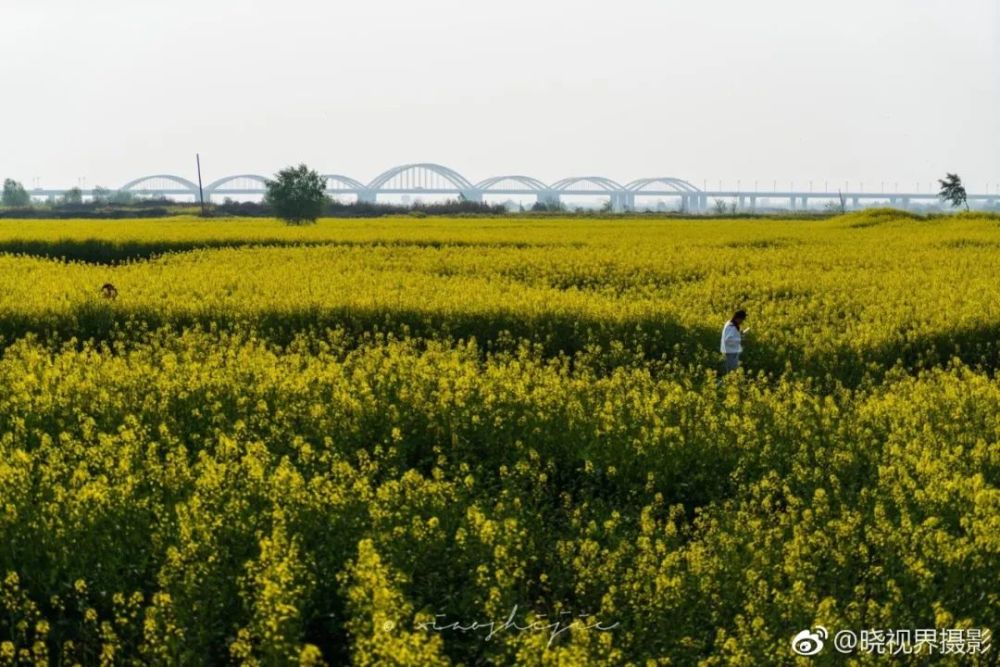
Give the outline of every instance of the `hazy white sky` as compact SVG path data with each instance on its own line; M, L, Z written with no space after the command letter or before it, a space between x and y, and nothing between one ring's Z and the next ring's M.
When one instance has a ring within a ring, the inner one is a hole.
M367 182L385 168L405 162L432 161L450 165L474 181L503 173L527 173L549 182L568 175L600 174L623 182L640 176L677 176L710 186L794 181L798 185L863 181L873 191L882 183L924 187L947 170L958 171L975 191L1000 185L1000 0L618 0L609 3L592 0L366 0L237 0L4 0L0 20L0 78L2 82L0 174L46 185L118 185L132 177L161 171L193 177L195 152L201 151L206 179L242 172L268 173L301 160L325 172L340 172Z

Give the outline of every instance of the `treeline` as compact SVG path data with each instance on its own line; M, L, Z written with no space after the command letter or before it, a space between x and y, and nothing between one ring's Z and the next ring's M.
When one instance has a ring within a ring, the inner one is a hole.
M166 198L140 198L136 194L125 191L114 191L96 186L90 193L90 197L85 200L81 188L72 188L59 197L51 196L43 202L36 202L20 182L9 178L4 180L0 203L0 218L104 218L159 217L173 214L177 204Z
M199 204L180 203L165 199L144 199L126 203L91 201L76 203L44 203L0 209L0 219L50 219L145 218L200 213ZM326 204L322 213L322 217L361 218L407 215L416 217L446 215L482 215L497 216L509 214L505 206L461 201L451 201L433 204L417 204L410 206L364 203L348 204L332 201ZM273 209L267 203L227 201L221 204L208 204L205 208L205 217L274 217Z
M506 215L509 211L504 205L462 200L451 200L435 203L426 203L418 202L408 205L362 202L346 203L329 199L325 204L322 213L322 217L377 217L403 215L457 215L465 214L474 215ZM228 200L220 204L207 206L208 214L247 217L274 217L274 209L266 202L241 202Z

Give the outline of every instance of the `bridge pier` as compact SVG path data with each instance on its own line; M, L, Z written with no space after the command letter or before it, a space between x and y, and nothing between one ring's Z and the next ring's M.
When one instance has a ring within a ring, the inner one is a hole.
M612 212L621 213L634 209L634 196L630 197L630 193L620 192L612 192L610 195L610 203Z
M751 196L750 199L750 207L752 212L756 212L757 208L757 197L755 196Z
M790 196L790 204L789 206L791 211L796 211L797 209L797 200L798 198L794 196Z
M852 209L856 209L860 208L860 199L857 197L853 197L852 200Z
M377 203L377 192L372 190L362 190L358 192L357 199L358 203L374 204Z
M707 197L698 193L693 193L691 194L681 195L681 200L682 210L693 213L700 213L706 211L708 208L708 201Z

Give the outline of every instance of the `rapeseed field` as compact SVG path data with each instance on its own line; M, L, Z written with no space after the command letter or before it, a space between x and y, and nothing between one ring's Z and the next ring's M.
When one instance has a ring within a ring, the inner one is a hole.
M803 629L991 632L1000 622L1000 218L974 214L927 219L893 211L870 211L827 220L487 219L326 220L293 229L271 220L2 221L0 232L0 664L488 665L666 665L875 664L888 658L860 651L796 657L790 640ZM742 370L720 382L719 333L737 306L751 314ZM997 650L956 652L925 642L909 663L995 664Z

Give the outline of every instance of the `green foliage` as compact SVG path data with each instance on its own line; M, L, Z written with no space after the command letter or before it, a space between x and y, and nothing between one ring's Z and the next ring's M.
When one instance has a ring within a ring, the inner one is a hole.
M92 191L92 199L95 204L106 204L110 202L112 197L112 192L110 189L99 186L95 186Z
M3 186L2 198L0 200L5 207L17 208L30 206L31 200L30 196L21 183L9 178L4 181Z
M83 197L81 189L77 187L74 187L67 191L63 197L61 203L68 205L79 205L83 203Z
M965 205L967 212L969 209L966 190L962 183L961 179L957 174L947 173L945 179L939 180L940 188L940 192L939 196L956 208Z
M133 192L122 190L113 192L109 199L109 203L120 205L128 205L133 204L139 201L139 199Z
M325 179L320 175L303 164L298 167L290 167L280 171L273 180L266 181L267 192L265 202L273 208L275 215L290 224L299 224L315 222L320 215L327 200Z

